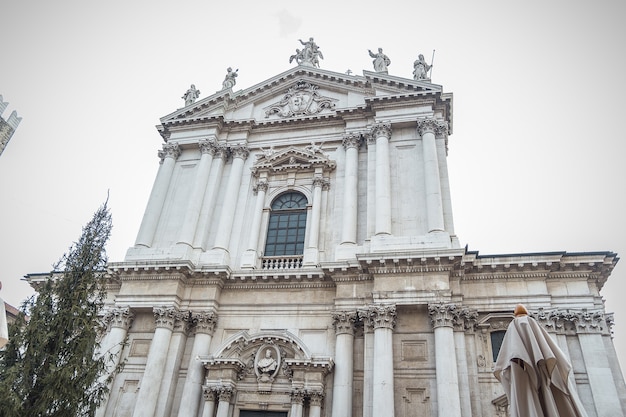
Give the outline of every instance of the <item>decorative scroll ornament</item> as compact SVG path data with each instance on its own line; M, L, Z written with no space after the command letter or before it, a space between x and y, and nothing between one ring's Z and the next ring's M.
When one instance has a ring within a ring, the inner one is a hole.
M304 81L298 81L294 86L290 88L284 96L282 100L265 108L266 118L274 114L284 118L305 115L305 116L317 114L321 112L325 109L332 110L335 106L336 99L322 96L317 91L319 87Z

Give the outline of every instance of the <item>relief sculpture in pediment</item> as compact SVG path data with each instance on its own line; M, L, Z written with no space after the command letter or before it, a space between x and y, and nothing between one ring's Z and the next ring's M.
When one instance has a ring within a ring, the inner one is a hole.
M290 88L280 101L265 108L266 118L274 114L284 118L289 117L305 115L312 115L320 113L325 109L333 109L337 100L329 97L321 96L318 91L318 87L307 82L300 81Z

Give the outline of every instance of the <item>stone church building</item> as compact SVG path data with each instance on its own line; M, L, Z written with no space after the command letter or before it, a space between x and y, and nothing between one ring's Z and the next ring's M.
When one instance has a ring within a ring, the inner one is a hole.
M317 47L312 38L292 59L299 65L249 88L234 91L236 72L229 71L221 91L200 100L194 87L186 95L186 106L162 118L158 129L165 143L159 153L160 165L135 243L122 262L110 263L106 330L101 349L113 351L124 366L115 376L107 402L98 412L101 417L506 417L508 401L492 370L503 335L519 301L548 330L573 363L573 380L590 417L625 416L626 390L611 338L612 316L606 312L600 291L617 263L615 252L569 253L565 252L483 255L460 246L454 227L446 154L453 131L452 95L430 81L417 60L414 80L388 74L383 50L372 54L375 70L351 76L319 68Z

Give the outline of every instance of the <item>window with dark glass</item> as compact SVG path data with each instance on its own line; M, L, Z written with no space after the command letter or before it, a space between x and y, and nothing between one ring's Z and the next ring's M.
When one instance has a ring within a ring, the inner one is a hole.
M295 192L289 192L279 196L272 202L264 255L267 256L279 256L302 255L304 251L305 233L307 212L306 208L307 204L307 199L303 194Z
M502 344L506 331L494 331L490 333L491 341L492 352L493 358L493 362L496 362L499 352L501 348Z

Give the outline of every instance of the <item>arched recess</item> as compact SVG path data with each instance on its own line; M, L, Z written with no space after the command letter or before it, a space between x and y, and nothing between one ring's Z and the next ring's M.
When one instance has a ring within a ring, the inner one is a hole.
M236 410L253 410L282 411L289 410L295 400L307 405L325 396L328 380L334 364L333 359L329 357L312 356L305 344L295 335L287 331L265 331L252 334L243 331L227 339L216 351L214 355L201 358L206 371L204 386L205 399L208 393L215 393L212 398L228 398L229 404ZM232 393L228 396L220 396L225 390Z

